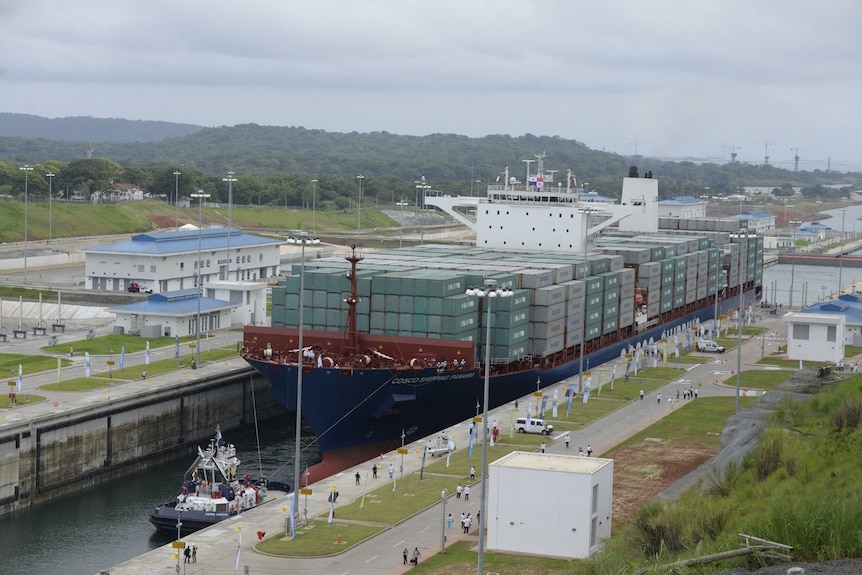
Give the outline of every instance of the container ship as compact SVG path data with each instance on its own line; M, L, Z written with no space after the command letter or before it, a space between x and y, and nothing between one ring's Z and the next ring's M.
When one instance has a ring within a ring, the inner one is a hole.
M300 369L302 374L302 414L316 435L324 461L308 471L316 481L419 437L430 436L480 413L486 370L489 375L489 409L532 393L580 393L577 382L562 389L556 384L593 366L613 361L631 365L625 355L666 338L685 342L699 324L738 310L741 295L745 306L759 301L762 286L763 238L739 230L739 222L715 219L659 217L658 181L649 173L641 177L633 166L623 182L620 202L578 189L570 175L556 185L539 160L537 175L520 182L506 172L504 181L490 186L486 198L426 194L423 204L448 212L476 230L476 246L428 245L363 254L354 247L346 256L318 259L293 266L291 274L272 289L272 327L245 327L241 355L270 382L270 393L289 410L295 411ZM489 278L509 297L479 298L468 288L482 287Z

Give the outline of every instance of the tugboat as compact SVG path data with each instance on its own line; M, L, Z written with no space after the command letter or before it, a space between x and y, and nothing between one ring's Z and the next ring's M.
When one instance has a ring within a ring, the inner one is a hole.
M191 533L263 504L269 489L289 492L290 488L288 484L268 481L264 478L254 480L251 474L245 474L242 480L238 479L240 461L233 444L226 445L218 426L216 434L205 451L198 447L198 454L194 462L185 473L176 499L157 506L149 515L150 522L159 530L175 533L179 527L182 534Z

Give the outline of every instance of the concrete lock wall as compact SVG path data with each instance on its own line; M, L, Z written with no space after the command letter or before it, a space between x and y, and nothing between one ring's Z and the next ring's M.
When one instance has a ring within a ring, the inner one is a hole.
M267 394L268 385L264 380L251 378L249 369L241 369L216 376L190 382L171 389L157 390L135 397L22 423L4 431L0 439L0 514L5 514L106 482L174 458L180 449L209 441L217 425L226 431L254 422L255 408L259 419L263 419L283 414L285 409ZM253 385L255 405L251 403Z

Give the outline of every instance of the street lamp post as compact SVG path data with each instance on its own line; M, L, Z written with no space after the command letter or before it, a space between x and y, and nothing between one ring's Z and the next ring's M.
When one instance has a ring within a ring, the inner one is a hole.
M178 171L174 171L173 174L175 177L175 194L174 198L175 214L175 231L179 230L178 229L178 179L181 174L182 173Z
M588 248L587 250L590 216L598 212L597 210L591 209L582 209L578 210L583 214L584 238L583 248L584 262L587 262ZM584 388L583 382L584 362L584 358L585 330L582 329L579 358L579 392L583 394ZM584 321L586 321L586 317L585 315Z
M303 337L304 331L304 272L305 246L308 240L306 231L300 232L301 254L299 285L299 322L298 335L297 370L296 412L295 429L294 479L294 510L298 509L298 497L300 481L301 428L302 396L304 349Z
M200 343L201 321L201 307L202 287L203 279L201 262L202 242L202 204L204 199L210 197L210 194L204 193L201 189L198 192L190 195L190 197L199 199L199 235L197 263L197 308L196 331L196 354L195 367L200 368Z
M741 368L742 362L741 353L742 341L741 332L743 313L744 301L743 290L744 284L743 279L742 270L738 270L739 280L739 309L737 315L737 332L738 337L737 356L736 400L735 403L735 412L739 412L741 381ZM744 247L740 241L740 248L747 247L747 241L751 239L752 234L745 230L746 243ZM737 233L739 240L743 237L743 230L741 227Z
M49 178L49 235L48 244L50 244L52 240L52 212L53 180L56 174L50 172L45 175Z
M365 176L359 175L357 177L359 185L359 194L357 206L357 233L359 233L361 229L361 210L362 192L362 188L364 177Z
M18 169L24 171L25 180L24 197L24 281L26 282L28 278L27 274L28 252L28 179L29 171L32 171L34 168L28 165L23 166Z
M230 239L232 223L232 183L238 180L234 176L235 172L231 171L227 171L227 177L222 180L228 182L229 189L228 198L228 232L226 242L227 264L225 280L230 281L230 263L231 259L230 244Z
M312 179L311 182L313 185L313 211L312 232L316 235L316 186L319 180L315 179Z
M481 298L487 298L485 355L485 365L483 399L482 432L482 458L480 478L481 483L480 488L479 520L478 525L479 540L477 574L484 575L484 547L486 515L485 511L487 480L488 411L490 380L491 340L491 303L495 297L512 297L512 290L496 288L497 281L485 277L483 290L471 288L466 291L467 295L475 295Z
M403 199L395 204L400 206L401 215L400 220L400 230L399 247L403 247L403 207L408 204Z
M793 306L794 286L795 266L796 244L795 238L796 226L802 223L801 220L794 219L788 222L793 226L792 237L791 266L790 292L789 301L789 307L792 311Z
M447 490L443 489L441 492L442 514L441 525L441 553L445 554L446 550L446 496ZM481 520L481 512L480 514L480 522ZM480 540L481 538L481 531L480 533Z
M843 285L842 282L843 260L843 250L845 230L845 217L847 210L845 209L841 209L842 215L842 220L841 237L839 245L839 271L837 291L836 293L840 296Z

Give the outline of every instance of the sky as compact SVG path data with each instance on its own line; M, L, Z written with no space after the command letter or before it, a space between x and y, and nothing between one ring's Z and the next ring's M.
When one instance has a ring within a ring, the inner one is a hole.
M577 140L596 150L668 158L695 157L727 162L735 149L739 160L790 167L798 151L801 169L821 169L862 170L862 33L862 0L304 0L145 0L0 0L0 111L53 117L80 116L168 121L211 126L246 124L294 126L337 132L386 132L411 135L450 133L476 137L492 134L557 136Z

